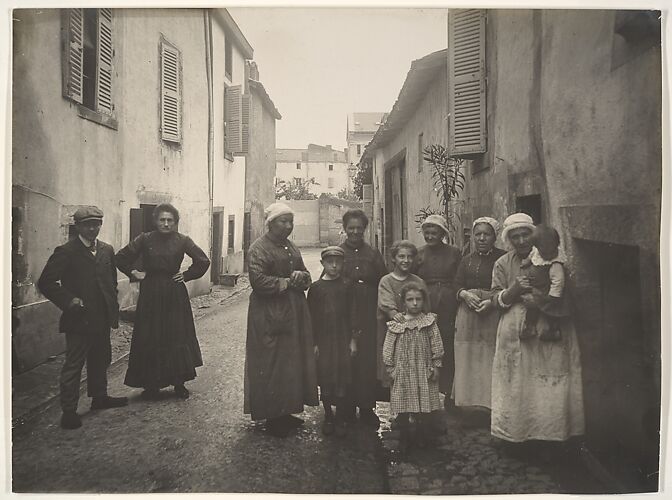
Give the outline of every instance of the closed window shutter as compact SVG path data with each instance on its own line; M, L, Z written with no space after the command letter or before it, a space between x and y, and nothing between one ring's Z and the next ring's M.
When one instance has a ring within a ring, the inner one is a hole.
M242 153L242 87L239 85L226 88L226 115L226 133L229 150L232 153Z
M249 137L250 115L250 94L243 94L241 100L242 130L242 144L241 153L249 153Z
M224 154L227 155L231 153L229 144L228 133L227 112L228 108L227 103L227 93L228 87L224 87L223 103L224 107L223 112L223 130L224 150Z
M448 78L450 123L449 130L449 148L452 155L466 155L486 152L487 146L486 113L485 50L485 11L476 9L468 10L451 10L449 14L448 32Z
M166 42L162 40L161 45L161 138L166 141L179 143L181 140L181 100L181 77L180 72L181 68L180 53L177 49Z
M106 114L111 115L113 110L112 93L113 42L112 19L112 9L98 9L98 34L96 76L96 111Z
M83 9L79 8L73 9L64 9L63 14L64 49L63 52L63 96L81 104L83 101L83 48L84 16Z

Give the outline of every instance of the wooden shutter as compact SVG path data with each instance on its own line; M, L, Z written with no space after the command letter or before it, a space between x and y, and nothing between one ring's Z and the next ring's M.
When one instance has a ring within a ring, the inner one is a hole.
M450 117L449 134L449 150L452 155L467 155L485 152L487 148L486 135L486 93L485 70L485 11L476 9L464 10L449 11L448 34L448 97Z
M243 94L241 100L241 114L242 132L241 130L242 138L242 142L241 153L249 153L249 139L250 117L250 94Z
M181 66L180 53L176 48L162 40L161 45L161 138L166 141L179 143L181 140L181 123L182 119L181 112L182 99L181 92Z
M63 64L63 96L81 104L83 101L83 44L84 22L84 11L80 8L73 9L64 9L62 16L63 46L62 58Z
M225 102L226 136L230 153L241 153L243 144L242 135L242 87L239 85L235 86L227 87L225 93L226 97Z
M113 110L112 92L113 50L112 9L98 9L97 17L98 21L97 26L96 71L96 86L95 105L96 111L105 114L111 115Z

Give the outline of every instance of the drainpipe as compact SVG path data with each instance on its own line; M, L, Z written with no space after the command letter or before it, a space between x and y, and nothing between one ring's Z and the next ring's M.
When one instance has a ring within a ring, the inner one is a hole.
M210 13L210 9L205 8L204 13L206 68L208 99L208 131L207 154L209 202L208 208L209 220L210 257L212 260L214 247L213 236L213 226L212 222L213 218L214 192L214 104L213 100L212 35L212 27Z

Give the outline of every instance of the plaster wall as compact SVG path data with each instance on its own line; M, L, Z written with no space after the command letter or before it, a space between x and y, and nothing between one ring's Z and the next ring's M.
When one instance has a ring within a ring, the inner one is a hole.
M250 149L247 159L245 190L245 211L250 213L250 244L265 233L264 220L264 209L275 201L275 195L274 180L276 168L275 156L276 152L276 121L274 116L265 108L259 95L252 91L250 138Z
M294 212L294 230L290 236L290 240L300 247L310 247L319 246L320 240L319 200L289 200L282 202L287 204Z

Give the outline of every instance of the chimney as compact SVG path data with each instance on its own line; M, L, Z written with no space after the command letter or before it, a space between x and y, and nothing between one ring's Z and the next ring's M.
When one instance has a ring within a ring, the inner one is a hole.
M259 71L256 62L249 60L247 61L246 62L246 69L248 74L248 78L257 81L259 81Z

